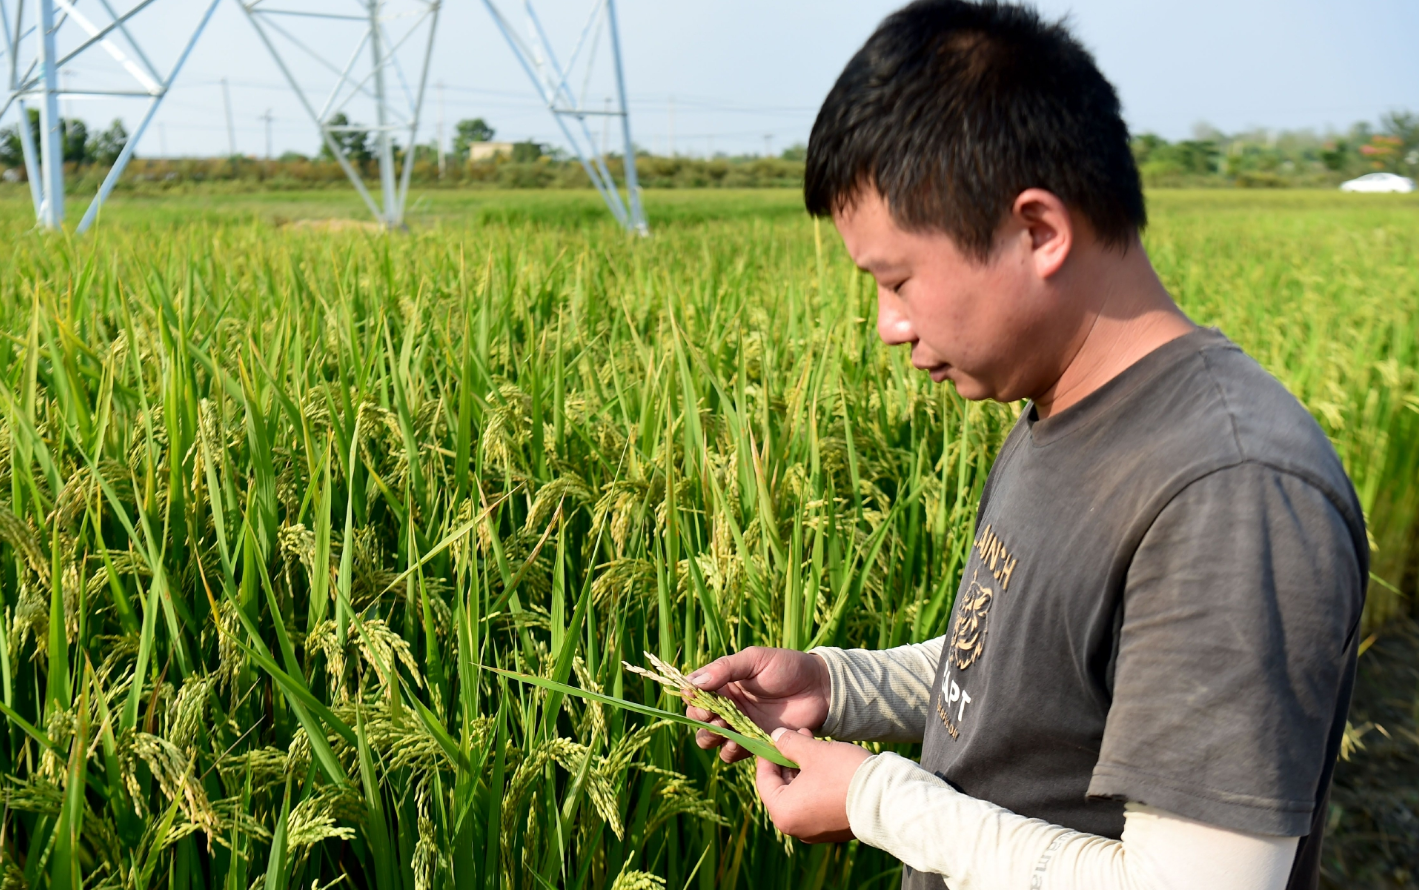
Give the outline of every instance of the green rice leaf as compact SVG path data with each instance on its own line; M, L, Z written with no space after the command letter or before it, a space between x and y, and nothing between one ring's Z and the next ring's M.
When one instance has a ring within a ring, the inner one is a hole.
M705 729L734 741L755 755L769 760L781 766L797 769L798 765L784 756L773 746L744 735L726 727L719 727L690 718L686 715L586 690L538 677L491 667L483 666L488 670L522 683L536 686L558 693L596 702L658 718L669 720L699 729Z

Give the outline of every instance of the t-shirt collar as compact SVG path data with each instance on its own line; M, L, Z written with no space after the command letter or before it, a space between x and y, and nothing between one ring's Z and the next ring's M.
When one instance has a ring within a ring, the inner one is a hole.
M1032 401L1023 413L1033 445L1042 447L1090 425L1099 417L1109 414L1137 388L1188 355L1208 346L1231 343L1219 329L1211 327L1202 327L1165 343L1119 373L1077 403L1047 418L1039 418Z

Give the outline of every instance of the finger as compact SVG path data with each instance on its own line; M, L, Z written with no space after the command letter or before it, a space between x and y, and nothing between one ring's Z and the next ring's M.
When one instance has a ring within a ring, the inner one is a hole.
M724 745L728 740L724 737L706 730L702 729L696 731L695 738L696 744L701 748L707 750L719 746Z
M685 714L692 719L705 723L714 723L718 717L705 709L696 707L688 707ZM727 725L722 722L716 725Z
M695 730L695 741L700 742L700 748L711 748L717 745L721 745L729 739L719 734L713 730ZM707 722L716 727L728 727L724 720L718 717L713 720Z
M758 647L751 647L741 652L719 658L690 674L688 678L696 687L708 690L716 690L731 682L753 678L761 668L761 654L763 650Z
M720 756L723 761L727 763L734 763L752 756L750 752L735 742L729 740L721 750Z
M758 758L756 765L756 776L755 783L760 796L772 818L780 797L785 791L789 784L789 778L782 767L764 758Z
M772 732L771 738L775 746L786 757L802 766L807 766L821 747L833 743L815 739L809 730L801 729L797 732L781 727Z

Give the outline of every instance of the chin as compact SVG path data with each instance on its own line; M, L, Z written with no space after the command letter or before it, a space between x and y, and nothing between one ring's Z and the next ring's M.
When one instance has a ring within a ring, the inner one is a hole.
M995 398L995 393L986 385L982 382L968 377L960 378L953 376L948 376L947 380L961 397L970 401L980 401Z

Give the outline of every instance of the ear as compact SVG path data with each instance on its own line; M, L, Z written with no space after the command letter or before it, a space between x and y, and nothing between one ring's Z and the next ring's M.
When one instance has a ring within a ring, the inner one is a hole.
M1028 235L1031 259L1040 278L1050 278L1061 268L1071 252L1076 233L1075 226L1067 207L1057 195L1044 189L1032 188L1021 192L1014 201L1011 211L1013 220L1022 233Z

